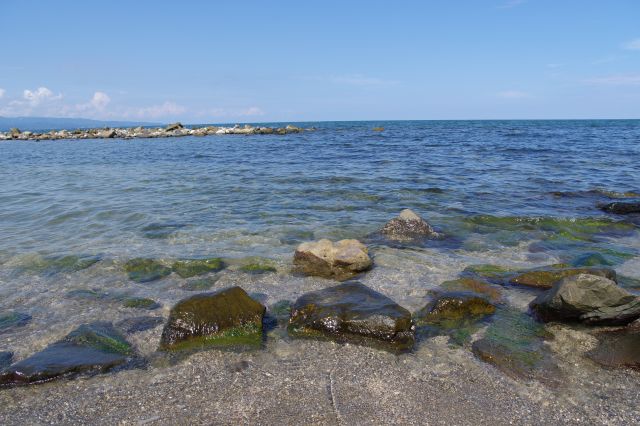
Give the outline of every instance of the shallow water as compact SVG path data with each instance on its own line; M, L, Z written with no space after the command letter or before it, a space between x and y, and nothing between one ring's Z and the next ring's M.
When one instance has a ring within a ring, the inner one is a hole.
M115 321L147 312L121 306L123 296L150 297L164 306L154 313L162 315L178 300L194 293L183 288L188 281L174 274L153 283L139 284L130 281L122 269L123 262L135 257L151 257L165 261L193 257L224 257L231 266L216 275L215 289L239 284L267 305L327 286L329 281L290 274L291 257L298 242L320 238L365 238L404 208L413 208L449 238L425 247L402 248L371 244L376 267L360 280L413 311L425 305L430 291L444 281L455 278L468 264L491 263L524 268L569 261L586 252L601 252L614 257L615 269L626 276L640 279L640 235L637 226L603 214L595 205L640 192L640 121L454 121L305 123L317 131L291 135L219 136L139 140L13 141L0 143L0 310L30 313L32 322L1 334L0 350L13 350L18 360L56 340L81 323L97 320ZM252 275L239 271L240 259L253 255L274 260L278 273ZM508 287L504 295L509 304L523 311L536 292ZM114 296L97 300L69 297L69 290L91 289ZM74 263L52 262L52 256L98 256L82 269ZM139 341L142 352L150 354L156 347ZM384 126L384 132L372 132L375 126Z

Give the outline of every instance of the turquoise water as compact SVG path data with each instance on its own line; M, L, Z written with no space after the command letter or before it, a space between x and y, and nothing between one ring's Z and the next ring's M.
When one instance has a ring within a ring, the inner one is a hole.
M640 279L638 218L605 216L596 205L640 192L640 121L423 121L304 123L318 130L292 135L219 136L160 139L51 141L45 142L12 141L0 143L0 310L25 312L33 317L27 326L3 333L6 349L15 350L19 360L78 325L99 319L115 321L141 314L117 302L124 297L148 297L162 304L163 316L178 299L194 294L185 289L186 280L174 274L150 284L133 283L122 270L123 263L134 257L152 257L168 263L178 258L224 256L232 266L215 275L214 289L240 284L267 305L327 286L327 281L290 274L291 258L297 243L318 238L366 238L404 208L414 209L448 238L424 247L401 248L372 243L370 247L376 266L361 281L415 311L424 305L430 291L445 280L453 279L469 264L490 263L524 268L570 261L586 253L601 252L620 274ZM249 256L267 257L278 267L276 274L252 275L244 273L233 263ZM508 302L522 311L535 295L523 289L506 289ZM95 300L69 296L87 289L113 296ZM83 261L59 259L64 255L81 256ZM375 126L384 126L384 132L373 132Z

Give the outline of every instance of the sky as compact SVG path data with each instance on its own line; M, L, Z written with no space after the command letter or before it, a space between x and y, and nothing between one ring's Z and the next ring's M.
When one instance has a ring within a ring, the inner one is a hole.
M40 116L164 122L178 120L191 123L348 120L640 118L640 0L552 0L294 1L66 1L0 0L0 116Z

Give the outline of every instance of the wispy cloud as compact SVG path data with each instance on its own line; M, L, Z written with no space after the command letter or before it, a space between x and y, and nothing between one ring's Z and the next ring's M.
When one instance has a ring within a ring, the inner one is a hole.
M3 98L6 92L5 89L1 88L0 89L0 99Z
M508 91L504 91L497 93L497 96L504 99L524 99L533 97L529 93L521 91L515 90L506 90Z
M589 78L582 81L587 84L598 85L623 86L633 86L640 85L640 74L616 74L618 75L613 75Z
M640 50L640 38L639 38L632 40L624 44L623 43L623 48L627 50Z
M26 89L23 92L23 99L27 102L32 106L37 106L43 103L55 101L62 99L62 94L60 93L56 95L49 89L45 87L39 87L33 91Z
M508 9L516 7L526 3L527 0L509 0L504 3L498 6L499 9Z

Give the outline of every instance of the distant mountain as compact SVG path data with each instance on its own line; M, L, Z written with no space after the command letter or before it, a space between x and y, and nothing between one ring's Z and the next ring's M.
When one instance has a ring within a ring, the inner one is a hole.
M113 127L126 127L149 126L159 125L159 123L119 121L105 121L77 118L30 117L0 117L0 131L7 131L11 128L18 128L23 131L27 130L32 131L42 131L66 129L70 130L75 129Z

